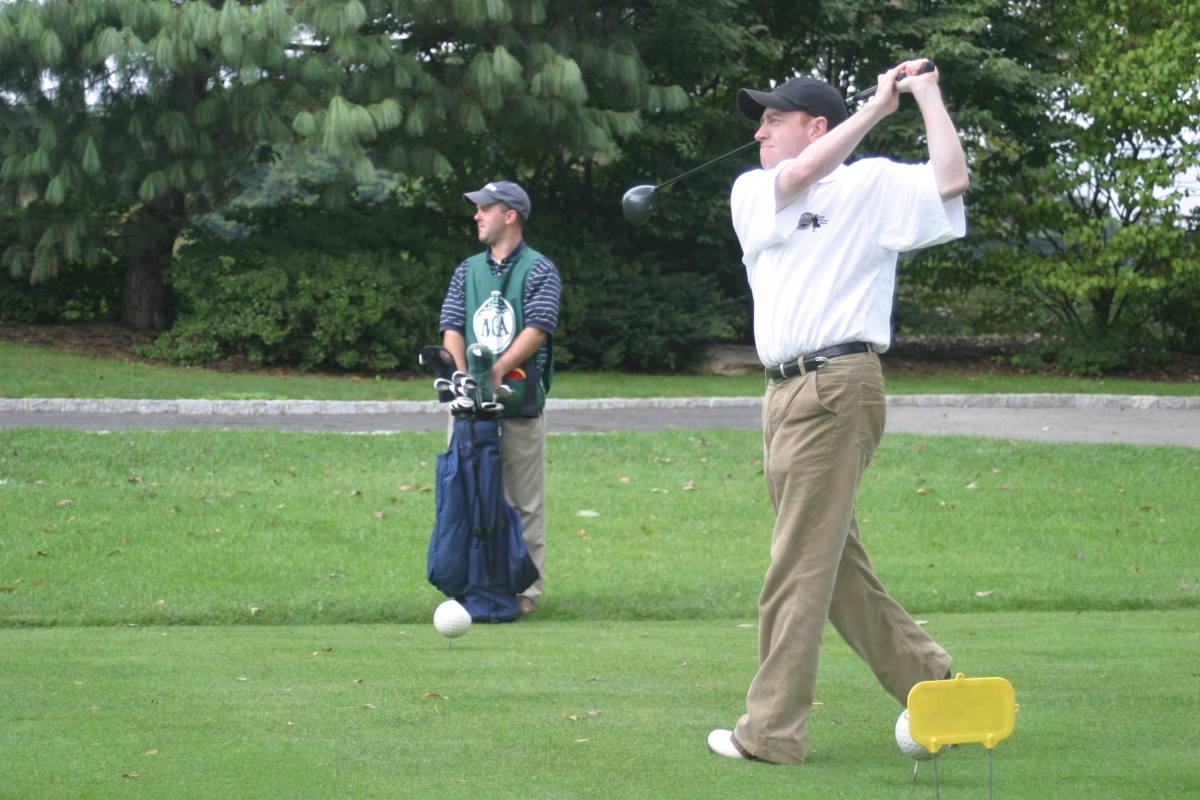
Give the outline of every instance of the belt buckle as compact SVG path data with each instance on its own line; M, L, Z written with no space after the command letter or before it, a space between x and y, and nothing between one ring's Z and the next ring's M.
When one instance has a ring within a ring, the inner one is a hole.
M824 356L813 359L814 362L816 362L815 370L819 371L824 368L828 365L830 360Z

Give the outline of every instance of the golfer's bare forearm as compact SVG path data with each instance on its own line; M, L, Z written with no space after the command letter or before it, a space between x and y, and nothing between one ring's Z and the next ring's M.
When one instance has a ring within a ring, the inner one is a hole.
M936 84L913 82L911 90L921 110L925 124L931 166L934 172L936 185L943 200L950 200L963 194L969 187L969 175L964 153L958 133L945 107L940 89Z
M786 167L778 175L776 181L776 211L781 210L807 191L816 182L830 174L847 159L865 136L877 123L892 111L885 103L870 102L844 122L811 143Z
M447 330L443 332L443 347L454 357L458 371L468 372L465 337L457 331L451 330Z

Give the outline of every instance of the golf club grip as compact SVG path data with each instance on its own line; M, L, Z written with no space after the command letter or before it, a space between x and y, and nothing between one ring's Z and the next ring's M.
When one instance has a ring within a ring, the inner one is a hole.
M867 90L856 94L847 100L847 104L859 101L873 96L879 86L876 85ZM926 74L936 70L936 65L931 61L927 60L918 73L919 74ZM908 75L899 77L897 83L902 82Z

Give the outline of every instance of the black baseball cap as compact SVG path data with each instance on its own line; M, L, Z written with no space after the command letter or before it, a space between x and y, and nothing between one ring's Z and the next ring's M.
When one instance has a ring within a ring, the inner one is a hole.
M488 205L499 202L504 204L518 213L523 221L527 220L531 210L530 200L526 192L516 183L504 181L488 182L484 187L477 191L464 193L463 198L469 203L475 205Z
M801 110L815 117L825 117L830 130L848 118L847 106L841 94L826 82L810 77L800 77L789 81L768 93L744 88L739 91L737 98L737 107L742 115L756 122L760 121L766 108L788 111Z

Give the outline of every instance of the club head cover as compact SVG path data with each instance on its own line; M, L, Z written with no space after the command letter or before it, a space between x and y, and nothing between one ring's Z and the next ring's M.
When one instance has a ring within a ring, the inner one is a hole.
M439 401L444 403L453 400L453 393L450 384L457 365L452 355L443 347L436 345L431 345L423 348L419 355L419 362L423 365L431 368L435 376L434 387L439 393ZM438 385L443 382L447 385Z

